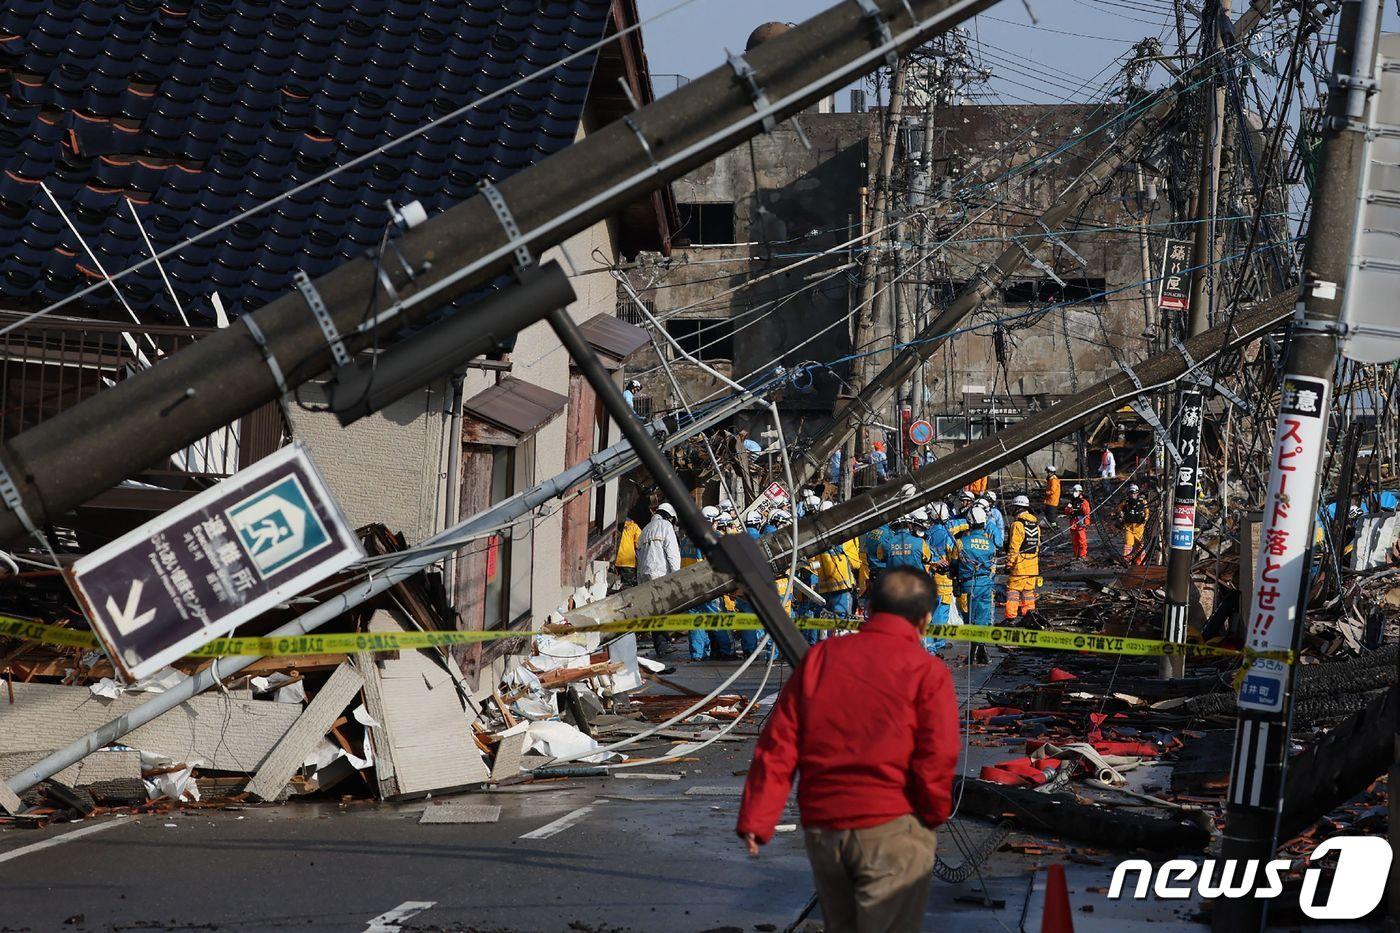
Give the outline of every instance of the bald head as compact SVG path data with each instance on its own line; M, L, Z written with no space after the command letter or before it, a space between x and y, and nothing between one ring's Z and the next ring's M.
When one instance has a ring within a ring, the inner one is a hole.
M935 589L933 580L929 574L910 568L892 568L881 574L871 592L869 609L871 613L888 613L901 616L921 629L930 619Z

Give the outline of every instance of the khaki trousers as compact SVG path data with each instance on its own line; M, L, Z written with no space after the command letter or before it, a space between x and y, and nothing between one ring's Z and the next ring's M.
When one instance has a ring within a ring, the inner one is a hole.
M936 833L908 814L877 826L851 830L808 828L803 831L827 933L902 933L920 930L929 890L936 849Z

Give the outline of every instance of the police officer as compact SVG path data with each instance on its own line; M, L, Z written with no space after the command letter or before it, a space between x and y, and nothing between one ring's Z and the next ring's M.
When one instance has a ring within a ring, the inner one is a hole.
M1146 498L1140 494L1139 485L1129 484L1127 488L1127 497L1119 509L1119 516L1124 535L1124 541L1122 555L1125 562L1142 565L1146 560L1145 532L1149 514L1149 507Z
M996 493L989 490L976 501L985 508L987 515L987 529L992 535L999 553L1005 544L1006 538L1006 525L1004 515L996 505Z
M730 660L734 658L730 632L695 629L690 631L688 642L691 661L699 661L711 658L718 660ZM723 597L718 597L697 605L689 611L693 614L716 614L724 611ZM715 506L706 506L702 511L703 516L720 532L721 511ZM681 554L682 566L687 564L687 539L681 543ZM692 563L702 558L699 549L695 547Z
M931 506L931 523L926 538L931 554L932 569L935 583L935 604L932 621L934 625L948 624L954 599L954 589L953 566L955 558L956 540L947 525L952 515L946 502L938 501Z
M1040 583L1038 561L1041 539L1040 519L1031 511L1029 496L1019 495L1012 500L1013 512L1007 555L1008 582L1004 611L1006 620L1013 620L1035 611L1037 590Z
M992 624L993 588L996 552L992 536L986 529L987 513L982 506L973 504L966 517L970 528L958 536L955 550L957 574L960 590L959 601L960 609L971 624L987 626ZM987 663L988 657L984 646L978 643L973 654L973 663Z
M927 541L916 533L913 513L904 516L892 523L891 532L882 540L877 549L877 559L881 569L905 567L927 572L932 562L932 555Z

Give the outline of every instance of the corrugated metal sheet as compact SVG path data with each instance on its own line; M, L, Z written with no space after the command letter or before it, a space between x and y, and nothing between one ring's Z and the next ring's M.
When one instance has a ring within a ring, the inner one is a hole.
M534 433L563 412L568 402L567 397L514 377L506 377L499 383L474 396L463 404L466 417L484 421L519 437Z

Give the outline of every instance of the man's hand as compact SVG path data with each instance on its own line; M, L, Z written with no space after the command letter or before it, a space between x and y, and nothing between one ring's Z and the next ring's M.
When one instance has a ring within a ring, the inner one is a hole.
M755 834L751 833L745 833L742 837L747 852L751 857L758 858L760 851L760 844Z

